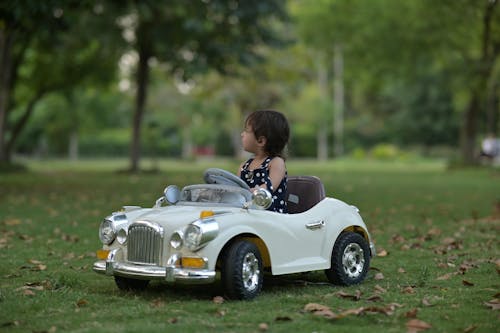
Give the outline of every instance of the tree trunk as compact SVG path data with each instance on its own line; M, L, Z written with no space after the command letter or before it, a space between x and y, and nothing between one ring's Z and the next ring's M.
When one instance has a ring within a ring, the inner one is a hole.
M319 115L318 128L316 138L316 145L317 147L316 152L317 160L324 161L328 159L328 131L327 122L322 119L322 114ZM318 84L320 93L322 99L329 100L328 85L328 72L326 66L325 66L323 57L319 56L318 58L317 65Z
M20 134L23 130L32 114L34 110L35 106L38 102L43 96L45 92L38 92L28 103L22 116L13 127L11 132L10 139L6 142L5 147L5 151L9 159L6 161L9 161L16 142Z
M6 127L8 107L9 106L12 84L12 46L13 40L12 36L7 36L5 29L0 29L0 163L10 161L10 156L7 151L6 142L6 133L7 129Z
M333 80L334 88L334 122L333 126L334 140L334 156L337 157L342 156L344 152L344 144L343 140L344 132L344 88L343 75L344 67L342 46L338 44L334 46L334 55L333 64L334 76Z
M149 80L149 67L148 63L151 56L151 44L147 34L147 28L143 26L138 29L137 38L139 39L138 46L139 61L138 64L136 80L137 88L136 102L132 126L132 138L130 150L130 167L129 171L134 172L139 172L139 164L141 153L141 128L145 107L147 95L147 88Z
M480 98L478 94L474 93L464 115L462 131L461 135L462 139L461 145L463 162L468 165L474 164L475 160L477 129L477 122L478 116L480 112Z
M327 125L328 124L325 123L321 124L319 129L317 133L317 159L320 161L324 161L328 159L328 132Z
M473 86L471 98L468 106L465 111L461 134L461 151L464 164L471 164L475 163L476 157L477 124L482 110L486 104L482 98L487 87L487 83L493 71L496 59L498 55L498 49L493 46L491 35L491 22L497 1L488 1L483 18L482 46L481 57L478 64L478 69L475 76L476 82Z

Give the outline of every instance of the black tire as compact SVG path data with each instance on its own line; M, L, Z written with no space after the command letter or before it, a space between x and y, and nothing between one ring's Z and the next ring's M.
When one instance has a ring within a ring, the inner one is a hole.
M366 278L370 263L370 251L369 246L364 237L357 233L351 232L343 232L338 238L332 250L331 263L331 268L326 270L325 273L329 281L338 285L351 285L360 283Z
M146 289L150 281L148 280L143 280L128 278L120 276L115 276L115 282L117 286L120 290L127 291L141 291Z
M227 248L223 256L223 261L221 267L221 278L222 286L226 295L230 299L236 299L245 300L252 299L260 293L263 283L263 268L261 255L256 245L247 241L236 241Z

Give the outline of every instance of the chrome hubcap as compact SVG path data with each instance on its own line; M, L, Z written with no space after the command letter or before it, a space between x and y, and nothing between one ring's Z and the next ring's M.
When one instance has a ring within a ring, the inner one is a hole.
M360 245L356 243L350 243L345 249L342 258L342 263L344 271L349 277L354 279L360 276L363 270L365 263L364 252Z
M254 253L247 253L243 259L242 272L243 284L245 289L251 291L258 287L260 273L259 266L259 262Z

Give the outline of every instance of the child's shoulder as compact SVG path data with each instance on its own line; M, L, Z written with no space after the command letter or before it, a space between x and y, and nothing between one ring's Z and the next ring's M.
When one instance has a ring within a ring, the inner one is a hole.
M271 159L269 163L270 168L271 167L275 167L284 168L285 166L285 160L281 157L277 156L272 158Z

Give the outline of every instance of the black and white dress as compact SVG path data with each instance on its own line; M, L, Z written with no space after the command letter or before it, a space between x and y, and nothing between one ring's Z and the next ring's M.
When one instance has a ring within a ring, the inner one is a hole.
M250 188L264 184L266 184L267 188L271 193L273 197L273 203L267 210L283 213L287 213L287 204L286 200L287 186L287 174L285 171L285 177L281 181L277 189L273 188L269 174L269 164L273 158L267 157L260 166L252 170L248 169L254 158L252 158L245 162L240 171L240 178L247 183Z

